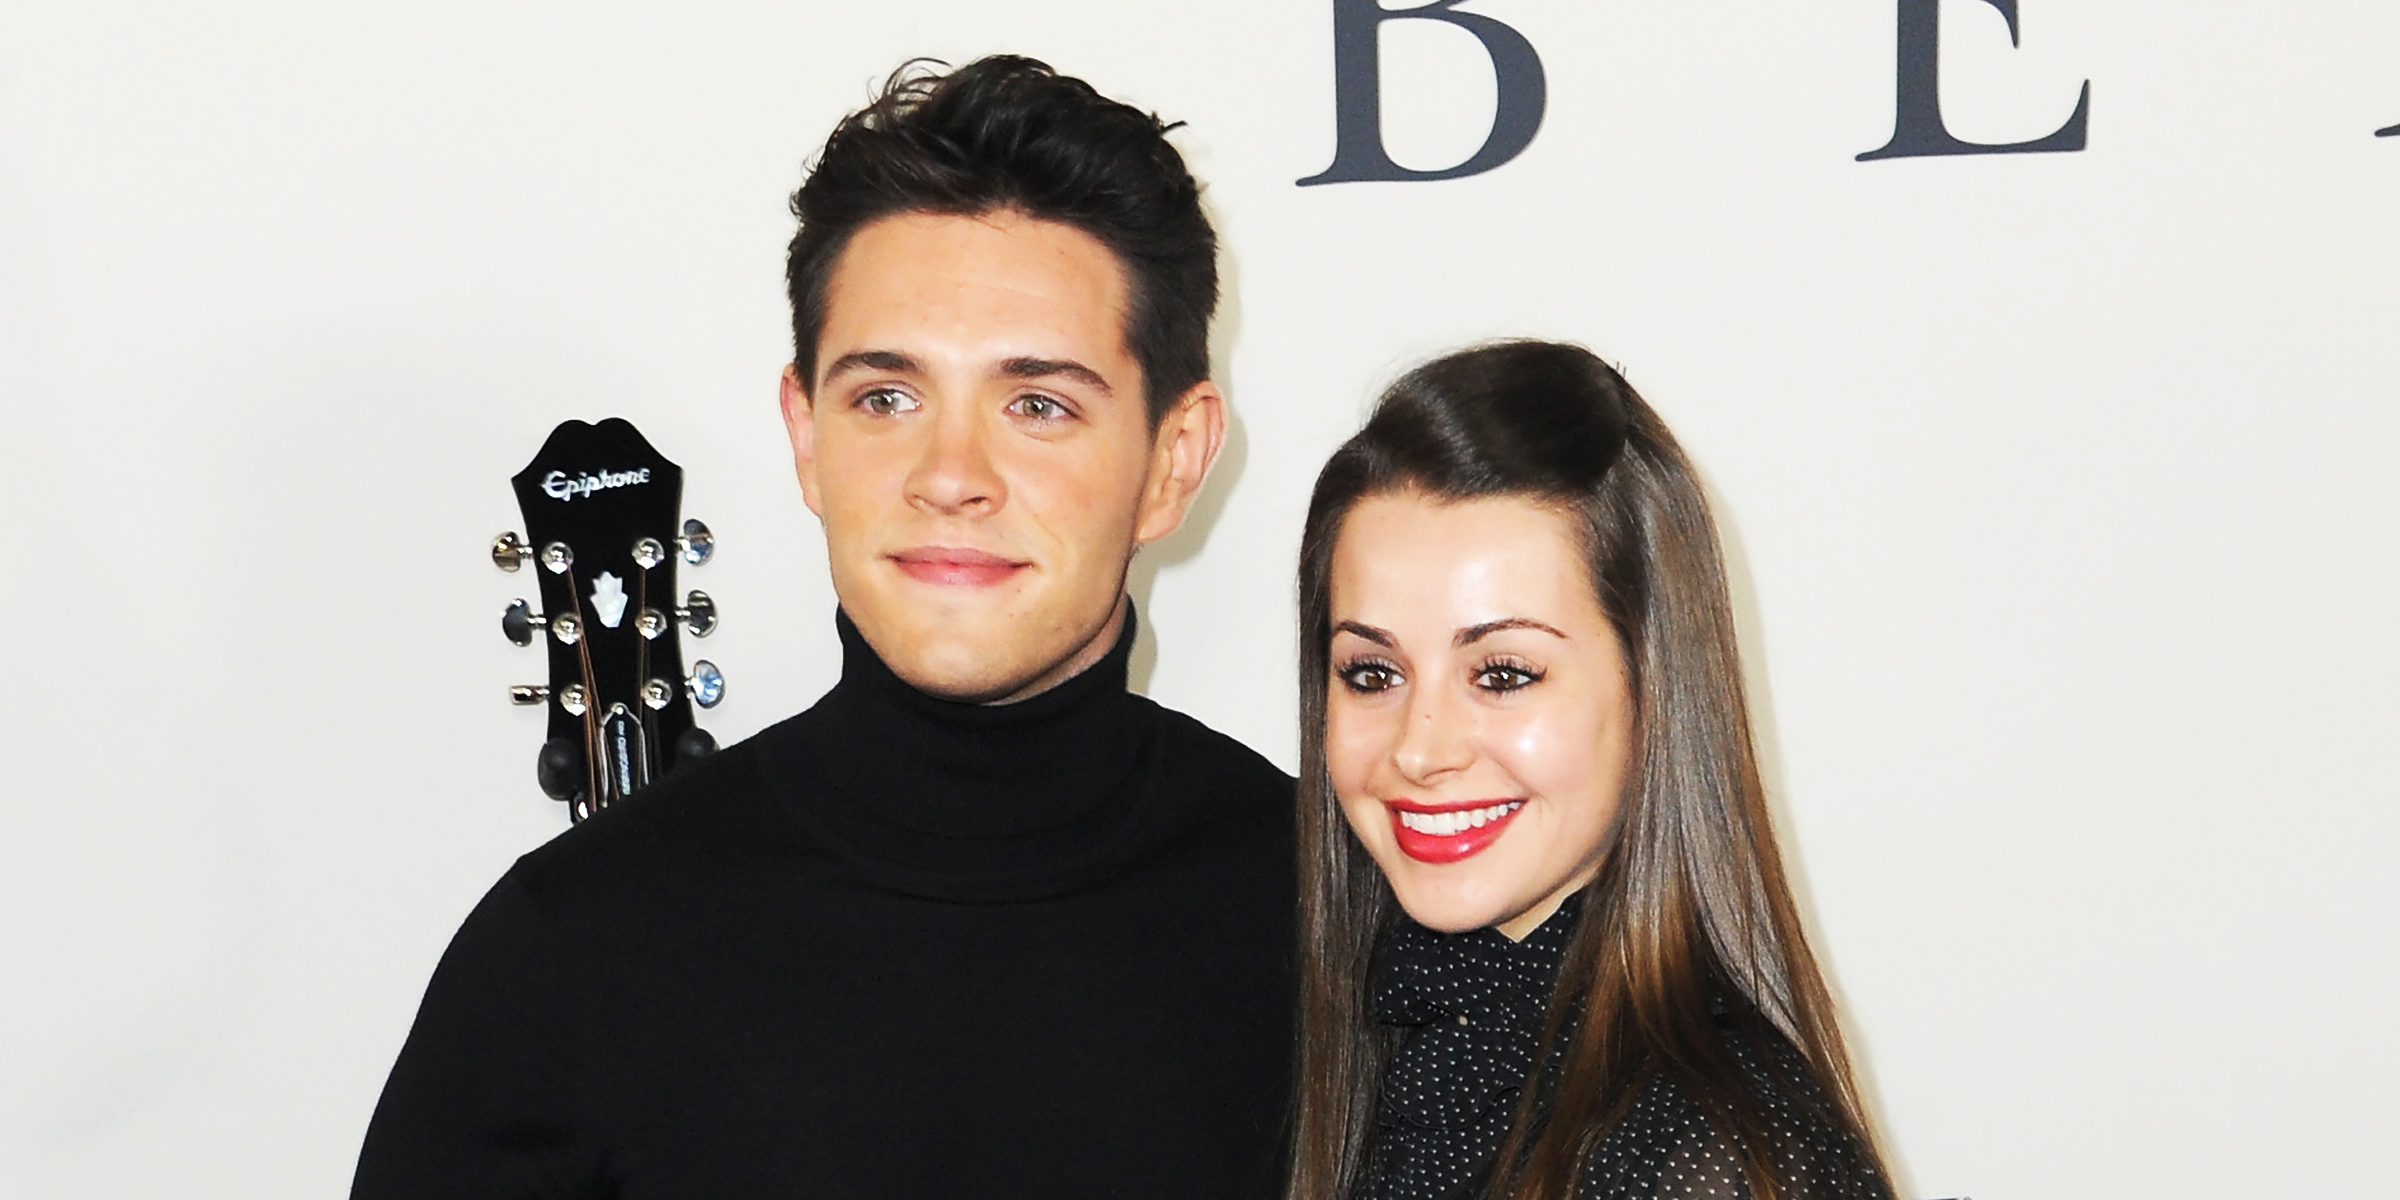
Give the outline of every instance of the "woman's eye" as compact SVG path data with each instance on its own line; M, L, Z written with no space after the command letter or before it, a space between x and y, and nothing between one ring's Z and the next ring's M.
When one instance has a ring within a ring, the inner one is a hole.
M1010 406L1017 414L1037 421L1055 420L1069 415L1069 411L1065 405L1056 399L1038 394L1029 394L1018 397Z
M1397 670L1388 664L1377 662L1360 662L1341 668L1338 674L1345 687L1354 693L1369 694L1381 692L1400 685L1401 678Z
M1493 663L1485 666L1478 671L1475 681L1477 687L1494 692L1508 692L1520 689L1538 682L1543 678L1542 673L1527 666L1503 663Z
M887 416L912 411L919 406L915 398L895 389L879 388L868 391L859 397L857 404L860 408L874 415Z

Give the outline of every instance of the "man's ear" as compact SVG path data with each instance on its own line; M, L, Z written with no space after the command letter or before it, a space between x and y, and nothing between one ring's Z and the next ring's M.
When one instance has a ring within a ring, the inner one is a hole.
M807 506L821 518L823 510L817 484L812 401L798 379L795 366L787 364L782 374L780 385L780 406L791 444L795 470Z
M1181 395L1162 416L1154 433L1149 474L1135 530L1135 544L1144 546L1173 534L1184 522L1222 448L1226 431L1226 411L1223 396L1212 381L1200 381Z

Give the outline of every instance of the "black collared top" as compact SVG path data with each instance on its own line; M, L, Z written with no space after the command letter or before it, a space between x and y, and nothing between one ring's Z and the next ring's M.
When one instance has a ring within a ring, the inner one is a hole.
M1361 1200L1477 1200L1487 1194L1497 1155L1528 1087L1534 1087L1537 1122L1560 1085L1564 1038L1544 1052L1541 1036L1582 898L1578 893L1520 942L1487 928L1456 934L1435 933L1399 915L1379 943L1370 990L1373 1018L1397 1037L1381 1079L1374 1142L1356 1191ZM1757 1102L1766 1140L1759 1147L1786 1200L1891 1200L1892 1191L1873 1154L1845 1132L1796 1050L1753 1011L1727 997L1711 1013L1723 1045ZM1748 1200L1755 1193L1739 1148L1669 1072L1653 1070L1610 1128L1586 1132L1575 1200Z

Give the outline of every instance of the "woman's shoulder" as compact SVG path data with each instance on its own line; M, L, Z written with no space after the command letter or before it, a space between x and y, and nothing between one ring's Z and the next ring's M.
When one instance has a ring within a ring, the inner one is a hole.
M1892 1193L1871 1152L1860 1146L1797 1050L1769 1027L1720 1024L1725 1046L1747 1082L1746 1107L1763 1128L1764 1144L1755 1147L1771 1165L1782 1200L1890 1200ZM1654 1072L1624 1116L1587 1154L1576 1192L1577 1200L1751 1200L1744 1148L1673 1071Z

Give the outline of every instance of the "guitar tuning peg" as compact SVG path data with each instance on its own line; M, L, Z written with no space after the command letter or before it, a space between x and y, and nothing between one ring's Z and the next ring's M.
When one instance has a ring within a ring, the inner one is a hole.
M572 567L574 560L573 550L562 542L550 542L541 549L540 558L544 568L554 574L565 574Z
M558 690L557 695L559 706L571 715L581 717L589 710L588 695L584 687L578 683L568 685Z
M514 531L502 533L494 538L491 547L491 554L496 566L505 571L513 573L519 570L524 561L532 556L533 552Z
M512 643L521 647L530 645L537 633L549 626L546 617L532 611L527 601L521 598L512 601L504 612L501 622L504 634Z
M704 592L694 589L687 594L684 606L676 609L675 614L695 637L708 637L718 625L717 609L712 599Z
M512 685L509 690L510 702L517 706L539 706L547 701L552 691L547 685Z
M676 761L679 764L704 757L715 752L719 746L713 736L703 729L694 726L684 730L674 741Z
M656 538L642 537L634 544L632 556L637 565L645 570L653 569L666 561L667 553L663 545Z
M557 737L546 742L537 756L537 780L543 792L554 800L569 801L585 790L586 770L582 748L573 738Z
M688 564L697 566L707 562L713 554L713 535L704 523L696 519L686 519L682 525L682 535L674 540L682 558Z
M563 644L574 645L580 637L582 623L573 613L563 614L553 619L532 611L528 602L520 598L512 601L503 614L501 623L504 635L517 646L529 646L539 631L547 630Z
M704 659L694 660L692 674L686 679L686 685L694 703L701 708L713 708L722 700L725 687L724 676L714 664Z
M674 690L666 680L654 678L644 682L640 690L641 698L645 706L655 711L664 709L673 701Z
M673 610L674 619L682 621L695 637L707 637L718 625L717 610L712 599L705 593L695 589L689 592L684 605ZM669 616L656 609L645 608L635 617L635 628L642 638L653 640L663 635L669 627Z

